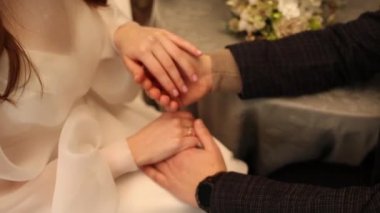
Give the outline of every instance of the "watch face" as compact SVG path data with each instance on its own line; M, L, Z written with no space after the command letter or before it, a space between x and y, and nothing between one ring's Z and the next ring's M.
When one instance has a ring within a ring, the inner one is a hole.
M199 186L198 190L198 194L199 207L205 210L208 210L210 206L210 202L211 194L213 186L212 183L208 182L204 182Z

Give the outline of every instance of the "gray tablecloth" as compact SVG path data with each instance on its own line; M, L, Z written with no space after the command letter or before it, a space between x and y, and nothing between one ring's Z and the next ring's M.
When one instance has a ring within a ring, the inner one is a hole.
M247 149L254 150L255 156L251 156L251 160L255 161L257 172L264 174L290 162L309 159L322 158L328 161L341 162L355 165L359 163L365 155L378 141L380 128L380 78L370 83L354 88L339 89L315 95L289 99L274 99L256 100L243 102L234 94L212 94L202 100L195 106L195 110L201 118L203 118L213 134L242 157L246 157ZM209 51L222 48L227 44L238 42L237 38L225 32L225 23L231 15L223 0L158 0L156 4L156 17L158 26L168 29L193 42L205 51ZM357 17L362 11L378 9L380 1L366 0L361 1L349 0L347 6L338 15L339 20L346 21Z

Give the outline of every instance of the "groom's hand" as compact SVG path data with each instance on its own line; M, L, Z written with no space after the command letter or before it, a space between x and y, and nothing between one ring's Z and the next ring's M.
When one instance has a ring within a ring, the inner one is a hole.
M207 177L226 170L226 166L220 151L213 138L201 120L196 120L194 124L195 132L205 149L194 148L186 150L177 154L173 157L155 165L144 167L143 170L148 176L179 199L197 208L197 203L195 197L197 187L200 182Z

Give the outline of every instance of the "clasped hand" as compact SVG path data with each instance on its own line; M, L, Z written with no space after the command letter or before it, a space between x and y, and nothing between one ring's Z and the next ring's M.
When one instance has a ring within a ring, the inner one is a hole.
M139 132L128 138L128 142L136 163L140 167L156 163L166 159L186 149L193 147L200 146L200 142L194 133L193 127L194 119L190 112L175 112L173 113L164 113L158 118L139 131Z
M150 97L169 111L176 111L182 106L188 105L198 100L210 91L212 83L211 72L211 61L209 56L205 55L192 44L177 36L165 30L161 29L141 26L134 22L128 22L116 31L114 40L120 54L126 66L133 76L136 82L142 86Z

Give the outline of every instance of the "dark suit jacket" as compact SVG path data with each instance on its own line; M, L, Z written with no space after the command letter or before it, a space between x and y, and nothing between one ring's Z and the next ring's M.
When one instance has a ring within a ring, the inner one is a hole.
M372 13L366 13L356 20L351 22L330 27L324 30L303 33L274 42L260 41L244 43L228 46L237 62L243 80L243 90L240 96L244 99L249 98L275 96L291 96L317 92L340 86L349 85L356 82L368 80L380 71L380 11ZM331 212L380 212L380 145L372 153L360 166L351 168L335 165L306 163L289 167L269 177L231 173L227 173L219 178L211 195L211 212L224 212L228 213L239 212L318 212L326 213ZM336 180L335 184L328 184L329 180Z

